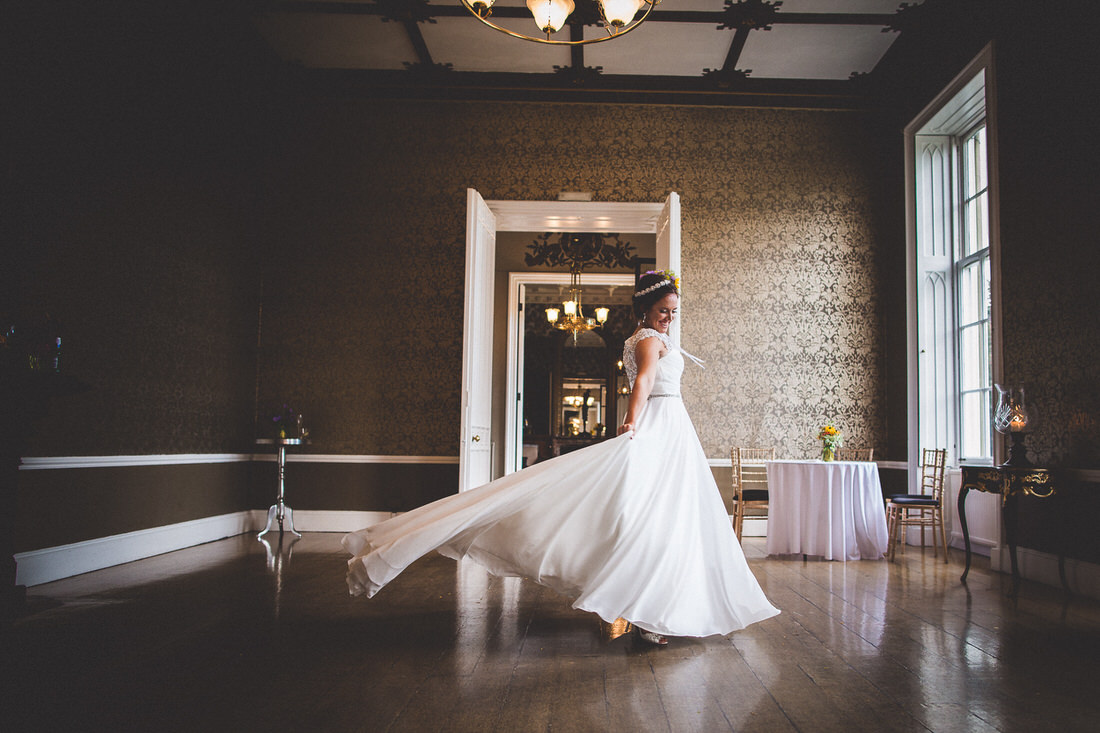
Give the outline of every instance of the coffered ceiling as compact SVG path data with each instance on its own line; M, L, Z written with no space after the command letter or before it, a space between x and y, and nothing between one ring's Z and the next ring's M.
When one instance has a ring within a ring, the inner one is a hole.
M299 66L313 78L389 96L414 96L621 101L668 101L822 107L857 106L868 79L900 35L921 18L923 0L663 0L640 27L621 38L580 47L550 46L518 40L484 25L456 0L279 0L258 5L252 21L265 42L286 62ZM492 19L499 25L533 35L539 34L523 0L496 0ZM588 38L607 33L594 25L581 25L595 0L576 0L575 22L556 34L563 38Z

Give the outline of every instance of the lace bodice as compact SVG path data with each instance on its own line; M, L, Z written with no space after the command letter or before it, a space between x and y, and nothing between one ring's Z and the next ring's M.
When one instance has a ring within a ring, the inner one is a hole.
M668 335L649 328L643 328L636 332L624 342L623 357L623 363L630 387L633 388L638 371L635 351L638 343L646 338L657 337L669 354L677 350Z

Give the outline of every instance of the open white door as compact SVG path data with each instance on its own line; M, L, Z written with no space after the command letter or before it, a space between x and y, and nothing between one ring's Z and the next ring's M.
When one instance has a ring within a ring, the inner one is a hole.
M494 284L496 219L481 195L475 189L467 189L467 217L461 420L461 439L459 455L459 490L464 491L489 482L492 477L492 451L491 428L493 289Z
M671 269L680 275L681 227L680 202L678 193L671 191L663 204L656 226L656 270ZM670 327L670 337L678 347L680 343L680 333L679 318ZM683 316L683 302L680 306L680 318Z

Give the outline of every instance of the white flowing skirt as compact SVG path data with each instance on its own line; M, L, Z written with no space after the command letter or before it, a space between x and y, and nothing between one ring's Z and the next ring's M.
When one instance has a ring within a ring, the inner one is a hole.
M687 412L678 398L658 398L648 402L637 431L538 464L477 488L445 498L346 536L342 542L351 555L347 579L350 593L372 596L418 558L434 550L454 559L470 558L495 575L526 577L575 600L573 607L595 613L608 622L623 618L647 630L675 636L723 635L779 613L768 601L748 567Z

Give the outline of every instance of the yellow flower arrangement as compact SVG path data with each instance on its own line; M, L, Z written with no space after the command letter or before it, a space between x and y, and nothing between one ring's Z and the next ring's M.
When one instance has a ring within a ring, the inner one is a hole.
M823 450L822 455L823 460L830 461L835 457L836 452L843 444L843 437L838 428L830 423L821 427L817 435L817 439L822 441Z

